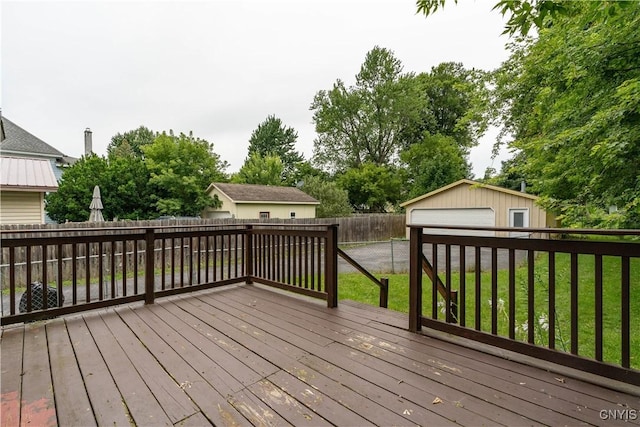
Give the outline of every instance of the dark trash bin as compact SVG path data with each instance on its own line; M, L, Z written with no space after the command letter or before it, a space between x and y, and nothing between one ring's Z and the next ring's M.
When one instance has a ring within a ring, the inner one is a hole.
M39 282L33 282L31 285L31 311L44 309L43 298L43 284ZM47 308L58 307L58 294L57 289L47 286L46 292L47 304ZM27 312L27 291L22 296L19 303L19 312L23 313ZM62 295L62 302L64 302L64 295Z

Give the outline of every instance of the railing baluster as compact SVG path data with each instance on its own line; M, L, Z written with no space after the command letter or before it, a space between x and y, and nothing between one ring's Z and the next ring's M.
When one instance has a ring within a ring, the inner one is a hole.
M437 306L438 298L437 286L438 280L438 246L434 243L432 246L433 271L432 288L432 318L437 320L438 316L438 304Z
M115 260L117 248L117 241L112 241L110 245L111 253L110 262L110 266L111 298L115 298L116 294L116 262ZM60 272L61 274L61 269Z
M528 258L527 259L528 274L527 281L528 306L527 321L527 334L528 342L532 344L535 342L535 321L538 319L535 319L535 264L534 266L535 259L535 251L529 250L527 254Z
M121 243L122 275L122 294L125 298L128 294L128 290L127 281L128 281L127 274L127 266L128 262L127 251L127 242L125 238Z
M77 246L74 242L72 245L72 304L75 305L77 304Z
M311 281L310 285L312 290L315 290L315 277L316 273L315 268L315 246L317 241L317 237L312 237L311 240L311 250L310 259L311 267L310 265L311 277Z
M85 269L85 302L88 303L91 301L91 285L90 262L90 245L88 241L84 246L85 253L84 255L85 261L84 265Z
M548 328L549 335L549 349L555 349L556 307L556 285L555 252L549 251L549 304L548 315L549 329Z
M509 278L508 285L508 302L509 306L508 333L510 339L515 339L516 310L515 289L515 249L509 249L508 258L508 274Z
M595 293L594 297L595 309L595 356L596 360L601 361L603 360L602 345L602 338L603 326L602 322L603 314L602 310L603 306L602 296L603 286L602 255L596 253L595 258Z
M492 262L491 285L491 333L497 336L498 330L498 266L498 262L497 248L493 247L491 253Z
M104 298L104 292L103 288L104 282L104 273L103 266L104 268L103 261L104 263L103 256L103 243L101 240L98 244L98 288L99 299L101 302Z
M138 261L139 263L138 256L138 242L137 240L133 240L133 270L134 268L133 275L133 279L134 295L138 295Z
M482 306L481 283L481 247L475 246L475 270L474 268L475 275L475 330L480 331L481 329L481 318Z
M56 252L57 258L57 285L58 295L57 293L58 301L58 306L62 308L63 302L63 260L62 245L58 243ZM13 303L13 296L12 301Z
M622 266L621 267L621 316L621 365L625 368L630 368L630 300L630 256L622 256L621 259Z
M445 314L445 320L448 324L452 322L452 315L451 311L452 307L451 300L451 245L446 243L445 248L445 287L446 291L445 296L445 305L446 309Z
M571 321L571 353L578 355L578 254L574 252L571 255L570 289Z
M42 268L41 273L42 271L42 277L43 291L45 298L43 298L43 309L48 309L48 276L48 264L47 262L48 258L47 249L47 245L41 245L41 251L42 255L41 256Z
M459 322L460 326L465 327L466 325L466 248L463 244L459 246L460 272L460 297L458 302L459 308Z

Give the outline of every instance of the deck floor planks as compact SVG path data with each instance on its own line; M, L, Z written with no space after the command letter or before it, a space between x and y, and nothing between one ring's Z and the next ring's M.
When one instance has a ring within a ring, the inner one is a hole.
M172 422L175 423L196 413L198 409L181 387L176 378L166 375L166 371L144 344L132 331L122 318L119 312L124 309L120 309L113 312L102 315L105 322L120 346L145 382L147 386Z
M98 425L130 425L131 417L112 376L83 318L79 316L75 316L65 319L65 324L76 359L79 368L82 373L87 396L91 403L92 410Z
M248 388L251 392L263 402L270 407L292 425L299 426L330 427L332 424L301 403L268 380L261 380Z
M24 328L10 327L2 330L2 334L0 340L2 347L0 369L0 388L1 392L0 415L0 425L7 426L20 424L20 416L22 384L22 360L24 341Z
M615 403L626 403L633 409L640 407L640 398L569 378L561 384L555 374L438 339L406 331L406 315L344 301L338 309L327 309L324 302L286 295L257 285L233 287L170 297L147 306L140 303L2 330L2 393L19 394L45 396L53 387L59 425L75 410L63 402L69 397L55 395L63 369L69 369L75 385L81 373L87 390L74 390L89 399L98 425L110 425L103 412L111 405L112 412L119 413L119 425L129 424L128 409L138 425L214 425L367 425L442 425L454 423L465 425L620 424L598 418L599 409L621 409ZM10 364L51 371L37 382L5 370L5 355L14 355ZM157 393L176 390L192 403L159 405ZM60 357L68 361L72 350L63 348L70 342L78 366L62 367ZM226 372L225 380L234 384L233 389L206 371ZM636 419L624 425L640 425ZM150 419L143 416L150 413L158 415ZM100 402L105 398L112 400L106 405ZM434 403L435 396L442 399L442 403ZM63 325L68 329L67 344ZM25 338L22 351L22 330Z
M377 323L377 327L387 331L394 331L403 338L405 346L410 347L417 345L423 347L428 346L429 351L438 349L447 359L468 367L473 367L478 370L492 373L520 385L522 376L526 385L535 390L544 390L552 396L578 404L583 403L587 406L591 403L600 403L604 400L615 404L636 405L640 402L629 395L605 388L588 382L575 379L566 380L562 375L516 361L493 356L458 344L429 337L429 341L425 341L423 335L410 333L406 330L398 330L382 323ZM345 301L340 303L355 308L359 313L364 314L370 309L374 311L383 310L377 307L372 307L352 301Z
M273 351L279 351L283 348L291 348L290 345L297 347L302 354L308 354L306 349L321 348L325 346L316 343L310 342L305 338L298 335L289 333L283 326L290 326L285 323L281 325L271 325L265 322L260 322L260 327L251 327L246 330L251 331L253 336L268 336L272 338L265 343L270 346ZM372 403L353 392L325 377L320 372L306 372L307 376L315 378L316 384L312 384L313 388L332 389L329 395L333 398L338 395L343 397L340 401L343 405L348 399L352 402L350 407L361 407L366 414L366 407ZM291 357L291 351L286 352L275 359L280 361L280 367L291 374L299 377L299 363ZM383 424L396 425L406 424L409 420L405 419L396 415L391 411L378 409L376 416ZM229 304L224 304L219 309L238 319L237 321L229 320L231 324L235 323L241 331L246 332L243 324L237 323L249 318L248 312L232 308ZM256 312L253 308L253 304L246 304L241 307L253 313L251 318L255 317ZM223 299L216 298L216 302L205 297L200 299L212 304ZM277 336L288 344L281 346L277 340L272 339ZM321 340L321 344L328 344L329 340ZM211 310L216 310L212 305ZM281 373L275 373L276 377ZM261 354L265 353L263 348Z
M46 355L48 351L45 326L41 321L25 326L25 333L23 353L21 406L20 425L28 425L49 426L58 424L55 408L53 389L51 385L51 373L49 359ZM43 348L46 354L41 357Z
M207 419L217 425L231 425L241 423L244 419L226 400L226 396L234 391L217 376L210 373L212 366L218 368L211 359L205 358L194 365L188 355L184 358L189 349L177 349L172 347L163 340L158 333L167 329L162 321L144 323L143 318L159 319L147 309L123 309L117 311L131 329L136 332L141 341L154 355L170 376L176 380L184 391L198 407ZM192 419L191 415L187 419ZM178 421L177 425L181 425Z
M66 326L63 319L57 319L46 324L46 329L50 358L52 379L59 424L65 426L86 426L97 425L78 364L69 337Z
M422 404L424 408L437 397L444 400L456 408L452 414L446 412L442 413L466 423L478 421L478 417L485 417L485 421L501 422L507 425L516 422L522 422L523 418L511 409L505 407L503 411L497 411L493 408L487 407L486 402L468 395L464 388L470 384L477 389L480 387L482 392L480 396L487 394L494 394L496 391L469 382L466 378L460 378L458 383L463 382L462 386L456 387L457 393L453 390L451 382L445 380L457 379L446 372L442 373L440 369L433 369L427 380L424 373L419 385L412 385L426 391L434 391L438 393L424 397ZM375 337L357 332L353 332L343 336L340 340L330 346L330 350L317 349L313 354L320 354L327 360L335 360L335 353L339 354L338 359L350 358L357 362L353 355L363 352L372 357L368 363L364 363L366 371L377 370L382 373L394 368L401 372L411 365L411 361L399 361L391 369L384 359L385 354L376 354L372 351L373 347L370 343L375 341ZM271 306L263 299L261 305L265 306L265 311L273 311L278 312L286 310L281 306ZM410 381L401 381L402 387L406 389ZM433 408L441 412L446 405ZM461 409L460 401L465 401L465 409ZM407 394L402 395L415 395L416 391L414 390ZM377 358L382 358L379 363L375 362ZM418 378L412 375L412 381ZM380 381L379 377L371 381ZM470 414L467 409L475 411ZM380 350L382 352L386 352L385 348ZM344 348L336 347L341 344ZM389 383L388 387L394 387ZM399 378L394 377L397 382ZM266 300L272 297L265 297Z
M524 367L532 369L539 375L541 371L516 362L510 362L513 371L486 363L485 360L503 360L481 353L437 340L437 345L446 346L448 351L443 350L439 352L431 347L427 348L424 342L426 337L399 330L393 331L411 337L410 343L422 346L418 352L413 351L414 355L413 360L429 363L434 362L434 367L442 366L446 368L449 363L462 368L466 366L474 369L470 376L477 384L487 384L487 379L494 389L507 392L515 397L524 399L533 403L539 403L543 401L545 406L550 406L558 412L584 420L590 420L597 416L602 404L601 400L586 394L577 393L560 386L556 375L543 382L532 376L524 376L518 371ZM367 342L378 343L380 349L395 352L402 356L412 351L402 346L391 345L383 341L375 340L373 336L369 337L358 334L360 338ZM368 315L370 307L364 307L355 302L348 305L353 307L366 318L379 317ZM390 332L397 328L376 323L385 333ZM278 301L272 295L260 300ZM462 349L466 352L465 356L457 356ZM403 317L401 313L390 317L397 318ZM440 356L439 360L432 361L434 356ZM598 391L602 389L587 384ZM475 353L475 357L470 357L469 353ZM375 308L371 311L382 310ZM426 358L423 354L430 354ZM487 370L491 371L487 377Z
M276 312L281 314L283 310L279 307L270 306L264 300L269 298L265 296L265 298L261 299L261 303L252 304L251 309L255 311L261 306L265 311L260 313L254 313L254 316L258 316L262 320L261 327L266 330L271 330L273 334L278 335L280 330L287 325L278 324L276 321L276 328L268 328L264 322L268 322L269 320L278 318L281 316L275 317L270 315L269 312ZM459 414L457 416L467 420L469 422L478 421L478 415L469 413L465 414L466 410L458 410ZM326 357L332 358L331 351L327 352L326 348L321 347L309 348L308 343L307 345L308 349L314 354L326 353ZM516 420L521 422L522 418L514 414L510 420L512 422ZM479 407L486 409L486 405L483 405L481 401ZM429 402L433 401L436 396L435 395L430 398ZM491 410L486 411L494 415L495 411ZM342 339L348 340L352 339L344 336ZM436 387L435 388L439 388L444 391L445 387ZM364 368L370 372L371 372L370 367ZM226 310L228 306L220 309ZM435 384L431 384L432 389ZM488 417L485 421L490 421Z
M231 394L244 388L244 385L219 365L217 356L223 353L219 348L198 347L189 340L189 332L198 334L194 331L188 329L184 335L172 329L161 318L154 314L154 310L146 310L133 310L129 313L119 309L120 314L146 347L153 353L168 372L181 384L188 380L191 384L197 380L205 380L208 384L215 385L215 389L222 395ZM257 374L253 374L258 380Z
M125 352L119 345L105 322L117 319L117 314L112 311L107 311L108 316L103 317L98 313L83 316L94 340L116 384L134 422L140 425L172 425L173 423L167 415L135 367L128 358Z

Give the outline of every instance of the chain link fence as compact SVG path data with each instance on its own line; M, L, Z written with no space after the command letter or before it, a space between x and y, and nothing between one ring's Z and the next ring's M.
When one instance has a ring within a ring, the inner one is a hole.
M359 264L371 273L376 274L395 274L408 273L409 269L409 241L406 239L391 239L387 241L361 242L340 242L339 247ZM338 273L344 273L357 272L356 269L341 258L339 258L338 269Z

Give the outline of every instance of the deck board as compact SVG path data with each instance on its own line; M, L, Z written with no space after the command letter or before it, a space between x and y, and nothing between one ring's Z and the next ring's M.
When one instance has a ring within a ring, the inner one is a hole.
M235 286L162 299L151 305L134 304L2 329L2 425L171 425L312 425L640 425L640 420L618 421L600 419L598 411L624 408L621 404L640 411L640 397L566 377L559 378L558 374L428 336L407 332L406 314L344 301L336 309L327 309L325 303L255 286Z

